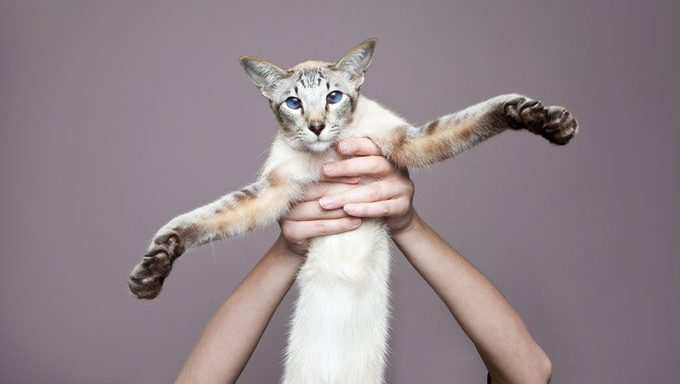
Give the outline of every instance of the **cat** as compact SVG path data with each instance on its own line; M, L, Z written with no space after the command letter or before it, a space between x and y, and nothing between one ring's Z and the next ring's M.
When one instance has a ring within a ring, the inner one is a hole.
M157 232L141 262L132 270L128 286L139 299L151 299L157 296L176 259L188 248L244 234L272 223L281 218L302 198L311 184L319 180L322 164L339 159L333 147L339 140L351 137L367 137L377 144L384 156L399 167L421 167L450 158L503 131L525 129L559 145L567 144L578 132L578 124L567 110L558 106L545 107L540 102L518 94L501 95L417 127L359 92L375 50L376 39L367 39L353 48L337 62L307 61L285 70L258 57L244 56L240 61L248 76L268 100L279 126L268 158L255 182L208 204L174 218ZM313 239L296 280L299 291L291 324L282 380L284 384L328 383L375 384L384 382L388 340L389 298L388 282L390 263L388 246L389 234L383 222L377 219L365 219L356 230Z

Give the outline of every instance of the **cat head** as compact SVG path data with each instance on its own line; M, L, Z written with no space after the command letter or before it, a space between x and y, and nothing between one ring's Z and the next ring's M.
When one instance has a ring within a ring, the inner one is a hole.
M247 74L266 98L270 101L270 105L279 123L280 130L290 146L299 150L322 152L326 150L337 140L340 133L351 121L365 73L372 60L376 43L376 39L367 39L352 49L336 63L317 61L309 61L298 64L289 69L285 70L258 57L246 56L239 59Z

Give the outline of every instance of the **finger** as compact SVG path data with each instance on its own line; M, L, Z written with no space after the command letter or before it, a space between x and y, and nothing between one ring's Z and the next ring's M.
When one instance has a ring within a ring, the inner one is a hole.
M339 194L357 187L356 185L342 183L324 182L317 182L311 186L307 193L303 199L303 201L312 201L317 200L322 197L328 195L335 194Z
M362 179L359 177L329 177L321 176L323 177L319 180L321 181L339 183L352 184L356 184Z
M350 215L356 217L374 218L400 215L406 212L409 207L409 203L407 199L403 198L398 199L384 200L370 203L348 204L342 208Z
M301 221L312 220L319 220L336 219L348 217L347 213L342 209L339 208L334 210L326 210L322 208L317 201L310 201L306 202L302 202L296 205L288 214L285 218L285 220Z
M399 191L395 187L397 186L393 183L380 181L377 181L370 184L359 186L340 194L325 196L318 201L323 209L336 209L342 207L347 204L358 203L365 203L391 199L397 195Z
M357 218L343 218L341 219L306 221L284 221L281 226L281 230L284 237L288 240L299 244L308 239L320 236L336 234L356 229L361 223L361 219Z
M377 177L384 176L392 170L392 164L385 158L381 156L363 156L327 163L323 165L323 175L327 177L351 177L362 176Z
M371 140L367 138L350 138L341 141L338 145L338 152L344 155L358 156L375 155L381 155L381 152L378 146Z

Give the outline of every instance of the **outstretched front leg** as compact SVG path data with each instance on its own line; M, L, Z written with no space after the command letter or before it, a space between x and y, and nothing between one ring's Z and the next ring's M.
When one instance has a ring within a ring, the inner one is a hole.
M378 144L385 155L396 164L407 167L425 166L454 156L491 137L508 129L518 130L525 129L535 134L540 135L555 144L562 145L567 144L578 132L578 123L565 108L557 106L546 107L540 102L518 94L510 94L498 96L450 115L443 116L420 127L403 126L397 127L391 132L378 133L369 137Z
M268 224L283 216L300 194L304 186L282 176L274 170L264 175L256 182L235 192L230 193L211 203L179 216L173 219L159 230L153 238L147 252L140 263L134 268L129 278L129 288L139 299L153 299L160 293L163 282L170 272L174 262L186 249L217 240L241 235Z

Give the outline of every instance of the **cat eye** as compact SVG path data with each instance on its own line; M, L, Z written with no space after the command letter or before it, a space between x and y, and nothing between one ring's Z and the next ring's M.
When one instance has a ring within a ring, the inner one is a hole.
M301 100L295 97L290 97L285 100L287 106L292 109L297 109L301 108L302 104Z
M337 103L342 99L343 95L343 93L339 91L333 91L327 95L326 99L329 104L333 104Z

